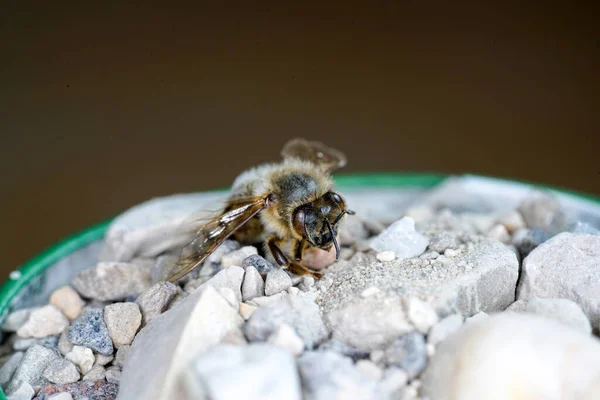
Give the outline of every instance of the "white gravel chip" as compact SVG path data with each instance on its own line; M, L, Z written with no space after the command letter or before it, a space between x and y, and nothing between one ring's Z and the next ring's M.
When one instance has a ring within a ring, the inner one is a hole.
M378 252L390 251L394 252L396 257L402 259L418 256L424 252L429 243L429 239L419 233L415 229L415 222L413 218L409 217L405 217L392 224L376 237L372 240L370 245L372 249Z
M24 338L41 338L53 335L59 335L63 330L69 326L69 322L59 309L52 305L47 305L31 312L27 321L17 331L17 335Z
M245 270L244 280L242 286L242 297L243 301L247 301L252 299L258 297L264 296L264 282L260 274L256 268L252 266L248 266Z
M222 256L221 261L221 268L225 269L231 266L236 266L241 267L244 260L249 256L258 254L257 248L253 246L245 246L241 248L228 253Z
M427 303L415 297L412 297L405 301L408 317L411 323L422 333L426 334L433 325L437 323L438 319L436 311Z
M288 351L295 356L301 354L304 348L304 343L302 339L296 334L295 330L288 325L284 323L278 327L276 331L272 333L270 337L268 338L267 343L277 346Z
M270 296L279 293L286 290L292 286L292 281L289 275L282 269L275 269L277 270L270 271L267 275L265 287L265 295Z
M107 327L109 335L115 347L118 348L123 345L129 345L133 340L138 330L141 325L142 317L141 313L137 304L130 302L126 302L122 303L116 303L109 305L104 308L104 321Z
M381 251L383 252L379 252L376 256L377 259L382 262L387 262L395 260L396 256L394 252L392 251Z
M86 347L80 346L74 346L72 350L65 356L66 360L70 361L76 365L79 369L80 373L84 375L88 373L91 369L95 362L95 358L92 350Z

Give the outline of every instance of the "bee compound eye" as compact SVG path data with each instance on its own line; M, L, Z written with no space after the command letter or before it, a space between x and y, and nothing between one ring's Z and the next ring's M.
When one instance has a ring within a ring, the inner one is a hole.
M306 213L304 209L300 208L297 208L293 215L293 219L292 224L295 231L300 234L304 233L305 229Z

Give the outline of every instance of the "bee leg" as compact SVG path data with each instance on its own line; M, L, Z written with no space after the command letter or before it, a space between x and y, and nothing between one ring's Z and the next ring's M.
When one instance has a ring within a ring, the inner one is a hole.
M288 258L280 248L279 245L281 239L275 236L272 236L266 240L266 247L271 254L278 265L285 267L291 272L297 275L310 275L317 279L322 279L322 274L312 271L306 267L297 262L289 260Z
M303 239L296 241L295 245L294 254L294 260L296 261L300 261L302 257L303 250L305 241Z

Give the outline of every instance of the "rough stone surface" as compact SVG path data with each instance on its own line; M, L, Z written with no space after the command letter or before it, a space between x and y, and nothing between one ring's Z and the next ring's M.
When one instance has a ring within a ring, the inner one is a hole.
M418 256L424 252L429 243L429 239L419 233L415 229L415 221L410 217L404 217L389 226L375 238L371 242L371 248L378 252L389 251L393 251L398 259L403 259Z
M429 251L435 252L441 254L442 254L448 249L457 249L460 247L461 243L460 237L455 234L456 233L446 231L442 231L434 234L430 240L428 247Z
M347 344L336 338L332 338L318 346L318 351L330 351L344 355L351 358L355 361L369 357L369 353L358 349Z
M43 373L45 370L58 356L54 351L39 345L35 345L28 349L23 358L21 363L15 372L12 379L7 388L7 393L12 394L20 386L22 382L28 382L35 390L49 382L43 377Z
M115 262L100 262L96 266L82 271L75 276L72 280L72 286L84 297L101 301L114 301L124 299L130 296L138 296L151 286L152 270L148 268L129 263Z
M44 372L44 377L53 383L57 384L61 384L72 383L78 381L80 377L80 375L75 365L71 362L61 358L57 358L48 365Z
M480 312L478 313L465 319L465 323L468 324L473 323L477 323L488 319L489 317L490 316L486 313L484 312Z
M127 354L130 348L130 346L125 345L127 346L122 346L117 350L114 364L118 367L122 369L124 366L126 360Z
M52 349L57 348L58 342L58 336L47 336L42 338L36 339L38 338L23 338L15 340L13 344L13 349L19 351L27 350L30 347L37 344Z
M329 351L306 352L297 360L304 391L304 398L317 400L336 399L382 399L382 394L375 380L359 372L353 364L351 359Z
M7 400L31 400L35 394L34 388L27 382L21 382L17 389L9 395Z
M301 354L304 348L304 342L288 324L282 323L277 329L267 340L268 343L276 346L288 351L295 356Z
M5 332L15 332L26 323L29 318L30 314L34 309L30 308L25 309L17 310L9 314L6 318L2 325L2 330Z
M292 281L289 275L282 269L278 269L268 273L267 276L265 286L265 295L270 296L279 293L286 290L292 286Z
M80 373L84 375L88 373L91 369L95 361L94 355L91 349L81 346L74 346L72 350L65 356L66 360L70 361L78 367Z
M277 267L267 260L261 256L257 255L252 255L244 259L242 263L242 267L246 268L251 266L257 269L257 270L263 279L266 278L267 274L271 271L278 269Z
M231 266L236 266L240 267L243 265L243 261L247 258L258 253L256 247L252 246L245 246L239 249L228 253L222 256L221 260L221 264L223 269L229 268Z
M544 242L548 240L551 236L539 228L533 228L531 229L522 229L515 232L513 236L512 243L514 245L522 259L526 257L537 247Z
M82 379L84 381L96 381L103 380L105 379L106 371L104 366L98 365L94 365L90 370Z
M251 341L266 341L276 330L280 325L285 323L295 330L298 335L304 342L306 347L309 349L322 342L327 338L329 332L322 318L319 308L311 298L303 296L289 296L289 295L276 302L270 303L260 307L255 311L247 322L244 327L244 332L247 338Z
M439 344L452 334L460 329L463 323L463 319L462 315L458 314L453 314L444 318L434 325L431 329L427 337L428 343L435 345Z
M70 286L66 285L54 291L50 297L49 303L59 309L65 316L71 320L73 320L80 316L85 304L77 292Z
M263 279L256 268L252 266L245 267L245 273L243 282L242 287L242 300L245 301L250 300L256 297L264 296L264 283Z
M74 321L69 328L67 339L73 344L88 347L97 352L102 354L109 355L113 353L113 345L104 321L103 310L99 308L87 308L79 318Z
M426 334L429 330L438 320L437 312L427 303L415 297L411 297L406 302L407 315L411 323L422 333Z
M514 398L517 393L522 399L596 399L600 393L600 342L595 338L572 329L550 319L529 314L501 313L479 323L466 325L459 332L440 344L421 377L421 395L433 400L457 399L466 400L496 400ZM502 351L490 351L490 349L502 349Z
M228 288L232 290L236 296L238 303L242 301L241 287L244 276L244 269L238 266L232 266L228 268L223 270L216 274L216 275L206 282L206 285L209 285L216 289L224 288Z
M122 372L119 396L119 400L184 398L177 383L180 371L191 362L194 356L216 344L228 333L241 327L243 320L235 310L217 292L211 285L204 285L182 300L177 305L155 318L138 333L127 354L127 361Z
M523 261L522 276L519 283L518 294L518 299L527 300L535 297L544 298L566 298L574 301L580 306L590 321L594 329L600 329L600 274L600 236L564 232L554 237L533 250Z
M416 332L412 332L401 336L390 346L385 350L383 360L386 365L400 367L407 373L410 378L414 378L420 374L426 366L427 356L425 346L425 340L422 334Z
M519 210L528 227L533 228L540 228L545 231L551 233L557 233L565 226L565 216L559 201L553 196L546 192L538 191L522 201L519 206Z
M101 354L96 354L95 359L95 365L99 365L104 366L108 364L113 361L115 357L111 355L110 356ZM122 346L120 347L124 347L126 346Z
M72 350L74 345L68 340L68 328L61 333L61 334L58 341L57 348L62 355L64 356Z
M296 365L293 357L287 352L274 346L263 344L252 344L242 347L227 345L219 345L200 355L193 363L192 369L186 380L188 391L186 399L207 398L214 400L243 399L253 400L264 399L298 400L302 399ZM231 376L236 376L236 385L231 384Z
M69 324L68 319L63 315L59 309L52 305L46 305L31 312L28 319L17 331L17 335L24 338L28 338L32 337L37 338L42 338L48 336L60 334Z
M109 335L112 340L114 346L118 348L123 345L129 345L133 340L138 330L141 325L142 317L139 307L136 303L128 302L123 303L116 303L106 306L104 310L104 321L108 330Z
M108 382L119 384L120 382L121 376L121 372L118 368L112 367L106 369L105 373L105 377Z
M136 303L139 307L142 314L142 320L144 325L146 324L155 317L167 310L170 303L175 297L179 291L178 287L172 283L162 281L164 282L158 282L143 293L136 299Z
M79 400L107 400L117 398L117 394L119 387L118 385L104 381L81 381L73 383L61 385L50 385L43 387L34 400L47 400L51 396L63 392L71 394L74 399Z
M568 326L586 333L591 333L592 330L590 322L580 307L574 301L567 299L552 299L532 298L527 301L519 300L508 307L505 311L522 312L526 312L549 317L557 320Z
M24 352L14 352L8 359L0 369L0 385L2 388L6 388L6 386L11 380L16 370L20 364L24 356Z

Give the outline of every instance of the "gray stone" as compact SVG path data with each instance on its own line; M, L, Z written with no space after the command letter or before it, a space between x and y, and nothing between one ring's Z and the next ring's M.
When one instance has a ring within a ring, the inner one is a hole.
M364 359L369 357L369 353L355 348L336 338L333 338L322 343L318 347L318 351L329 351L344 355L351 358L355 361L360 359Z
M89 308L84 310L83 314L73 322L69 329L67 339L73 344L88 347L97 352L102 354L109 355L113 353L113 345L103 318L103 310L98 308Z
M522 259L526 257L538 246L552 237L540 228L532 228L530 229L525 229L515 232L512 242Z
M425 367L427 362L427 357L425 345L425 340L422 334L416 332L412 332L401 336L390 346L385 350L383 361L386 365L400 367L408 374L409 378L413 379L421 373Z
M219 345L202 354L193 362L191 370L185 380L188 391L187 397L178 397L184 400L202 398L209 398L213 400L243 399L252 400L267 399L298 400L302 399L300 384L294 358L287 352L274 346L263 344L253 344L243 347L228 345ZM231 384L231 376L236 376L235 384Z
M304 353L298 360L298 366L304 391L304 398L313 400L340 399L381 399L383 394L380 390L375 380L359 372L353 364L351 359L329 351Z
M24 352L17 352L12 354L0 369L0 385L2 388L6 388L6 386L11 380L16 370L20 364L24 356Z
M600 329L600 274L600 236L584 234L575 234L565 232L554 237L533 250L523 262L522 273L517 294L519 300L528 300L535 297L542 298L566 298L574 301L580 306L590 321L594 329Z
M68 340L68 329L65 329L61 334L58 341L57 348L62 355L64 356L72 350L74 345Z
M256 297L264 296L264 282L257 269L252 266L247 266L245 270L244 280L242 286L242 300L245 301L250 300Z
M275 303L288 296L288 293L284 291L276 294L275 295L267 296L256 297L251 300L248 301L248 304L252 305L257 307L272 303Z
M429 243L429 239L419 233L415 229L415 221L410 217L405 217L392 224L371 241L370 247L378 252L389 251L393 251L397 259L403 259L418 256L424 252Z
M257 255L257 251L256 247L252 246L245 246L237 250L235 250L223 255L221 259L221 267L224 269L228 268L231 266L236 266L241 267L245 259L253 255Z
M329 332L322 318L319 308L311 298L303 296L291 296L287 295L278 301L261 306L255 311L247 322L244 327L244 332L247 338L251 341L266 341L276 330L280 325L284 323L292 327L305 343L306 348L310 349L322 342L327 338Z
M127 354L127 361L123 368L118 399L123 400L148 399L185 399L177 383L181 371L186 368L196 355L220 342L224 336L233 330L240 329L243 319L211 285L204 285L164 313L156 317L138 333Z
M126 346L122 346L117 350L114 364L118 367L122 369L124 366L126 360L127 354L131 346L125 345Z
M74 382L79 381L80 375L76 367L72 362L65 360L61 358L57 358L48 365L44 372L44 377L53 383L58 384L65 384Z
M270 296L279 293L286 290L292 286L292 281L289 275L282 269L277 269L268 273L265 284L265 295Z
M30 314L36 308L27 308L14 311L8 315L2 325L2 331L7 332L15 332L26 323L29 318Z
M120 383L121 376L121 372L118 368L114 367L110 367L106 369L105 373L105 377L108 382L118 384Z
M88 373L91 369L95 361L94 355L91 349L81 346L74 346L72 350L65 356L66 360L70 361L77 366L80 372L84 375Z
M105 367L100 365L94 365L89 371L82 379L84 381L101 381L105 379L106 373Z
M21 351L26 350L30 347L34 345L41 345L51 349L57 348L58 344L58 336L48 336L38 339L34 338L20 339L15 340L13 344L14 350Z
M527 301L519 300L514 303L504 311L522 312L526 312L540 315L555 319L563 323L568 326L586 333L591 333L592 329L589 321L579 305L568 299L554 299L532 298Z
M520 397L526 399L597 399L600 392L600 341L587 334L579 332L550 319L530 314L502 313L476 324L469 324L440 344L421 377L422 386L419 394L432 400L460 399L465 400L500 400Z
M430 331L427 337L427 342L433 345L436 345L440 343L455 332L461 327L463 323L463 319L462 315L458 314L453 314L444 318L434 325Z
M237 241L228 239L223 242L214 252L209 255L205 261L205 265L207 263L218 265L219 267L221 266L217 264L221 264L222 258L225 255L241 248L241 245ZM239 264L236 266L240 266Z
M558 200L548 192L538 191L523 200L519 206L519 210L528 227L533 228L539 228L546 232L555 234L563 230L566 220L565 215Z
M207 281L205 285L211 286L217 290L221 288L228 288L232 290L236 296L238 303L242 301L241 287L244 276L244 269L240 267L236 266L232 266L217 273L214 277Z
M46 305L46 306L33 310L30 314L28 319L17 331L17 335L24 338L28 338L32 337L37 338L41 338L53 335L59 335L69 324L68 319L63 315L59 309L52 305Z
M96 266L80 272L72 279L72 286L84 297L102 301L114 301L124 299L130 296L137 296L147 290L151 285L152 271L147 268L128 263L114 262L100 262Z
M452 232L443 231L437 233L430 239L428 247L429 251L438 252L436 253L442 254L448 249L457 249L461 246L461 241L459 236Z
M150 320L164 312L168 309L170 303L175 297L179 291L177 286L170 282L158 282L143 293L136 299L136 303L139 307L142 314L143 325L147 324Z
M38 345L34 345L28 349L23 358L22 361L15 372L11 381L7 388L7 393L11 394L18 389L22 382L29 383L34 389L38 389L42 386L47 384L48 382L46 378L44 378L43 373L50 363L59 357L54 351L45 347Z
M274 265L261 256L257 255L252 255L243 260L242 265L243 269L251 266L257 269L262 278L265 279L268 273L275 270L279 268Z
M115 357L111 355L96 354L95 357L95 361L94 365L97 365L104 366L108 364L113 361ZM120 346L123 347L130 347L127 345L123 345L125 346Z
M19 387L8 396L7 400L31 400L35 394L35 390L29 383L24 381L19 386Z
M73 320L80 316L85 304L79 295L71 286L65 285L54 291L50 297L49 303L59 309L68 319Z
M142 317L139 307L136 303L126 302L124 303L116 303L106 306L104 310L104 321L108 330L109 335L112 340L114 346L118 348L122 346L131 344L138 330L141 325Z

